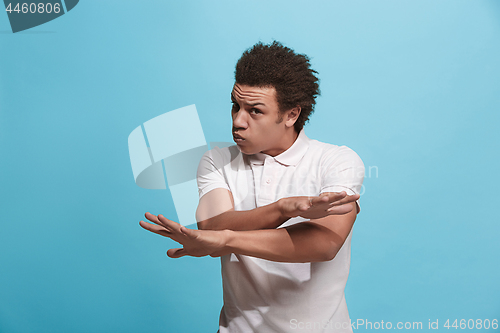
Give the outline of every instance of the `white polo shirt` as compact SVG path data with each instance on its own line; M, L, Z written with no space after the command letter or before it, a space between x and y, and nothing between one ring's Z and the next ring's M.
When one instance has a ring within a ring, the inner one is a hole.
M256 332L260 333L293 332L352 332L344 294L344 290L349 272L351 233L333 260L324 262L302 263L282 263L236 254L232 254L221 257L224 303L220 316L220 333ZM236 210L249 210L275 202L281 198L295 196L316 196L324 192L346 192L351 195L360 192L364 176L364 165L356 153L347 147L333 145L309 139L302 130L294 143L288 150L274 157L261 153L250 155L242 154L237 146L213 149L205 153L199 165L197 178L200 197L216 188L225 188L232 192ZM308 220L298 217L288 220L280 228Z

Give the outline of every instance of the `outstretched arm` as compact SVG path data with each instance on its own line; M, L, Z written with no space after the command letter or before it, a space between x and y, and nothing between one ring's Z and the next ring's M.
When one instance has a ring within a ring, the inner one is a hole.
M196 213L196 218L199 230L222 230L226 229L239 230L275 229L289 219L281 213L278 202L268 205L245 211L235 211L233 197L229 190L222 188L217 188L205 194L200 200Z
M325 193L316 197L293 197L281 199L271 204L246 211L235 211L232 194L227 189L219 188L211 191L204 195L200 200L196 214L199 230L221 230L228 229L238 231L268 229L275 229L292 217L301 216L308 219L321 218L330 215L346 214L352 210L350 203L358 199L359 195L347 196L345 192L333 193Z
M356 212L355 203L350 203L351 208L350 212L342 215L332 215L306 222L298 223L285 228L247 231L218 230L195 230L186 228L177 223L167 219L161 215L157 217L148 213L146 217L155 224L147 223L141 220L140 225L148 230L172 239L181 244L183 248L169 249L167 255L173 258L178 258L186 255L199 257L209 255L215 257L232 253L252 256L268 260L283 262L306 262L325 261L333 259L342 246L350 231L356 218Z

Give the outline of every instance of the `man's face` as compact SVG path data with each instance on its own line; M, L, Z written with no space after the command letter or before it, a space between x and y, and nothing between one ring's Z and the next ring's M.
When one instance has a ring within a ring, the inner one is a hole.
M232 110L233 130L233 138L242 153L250 155L261 152L274 156L279 154L288 148L285 141L285 133L290 131L287 121L282 121L286 114L280 116L278 103L276 97L276 91L274 87L257 87L235 84L231 96L233 104Z

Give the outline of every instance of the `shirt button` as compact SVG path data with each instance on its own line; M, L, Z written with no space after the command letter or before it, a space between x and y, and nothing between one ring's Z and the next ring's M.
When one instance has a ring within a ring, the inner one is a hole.
M266 182L268 184L272 183L271 182L271 179L267 179Z

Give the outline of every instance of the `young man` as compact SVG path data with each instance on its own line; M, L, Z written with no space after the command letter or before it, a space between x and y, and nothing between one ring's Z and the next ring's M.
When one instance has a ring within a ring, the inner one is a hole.
M216 148L204 154L198 169L198 181L200 200L196 214L199 230L188 229L160 215L146 214L146 218L155 224L139 222L145 229L170 238L182 244L184 248L170 249L167 253L172 259L187 255L221 257L224 304L220 316L220 332L352 332L344 294L349 269L351 229L359 211L358 200L364 174L363 163L354 151L344 146L337 146L308 139L302 128L313 109L319 90L317 72L311 69L308 58L274 41L271 45L257 44L243 54L236 66L234 87L231 94L234 146L222 149Z

